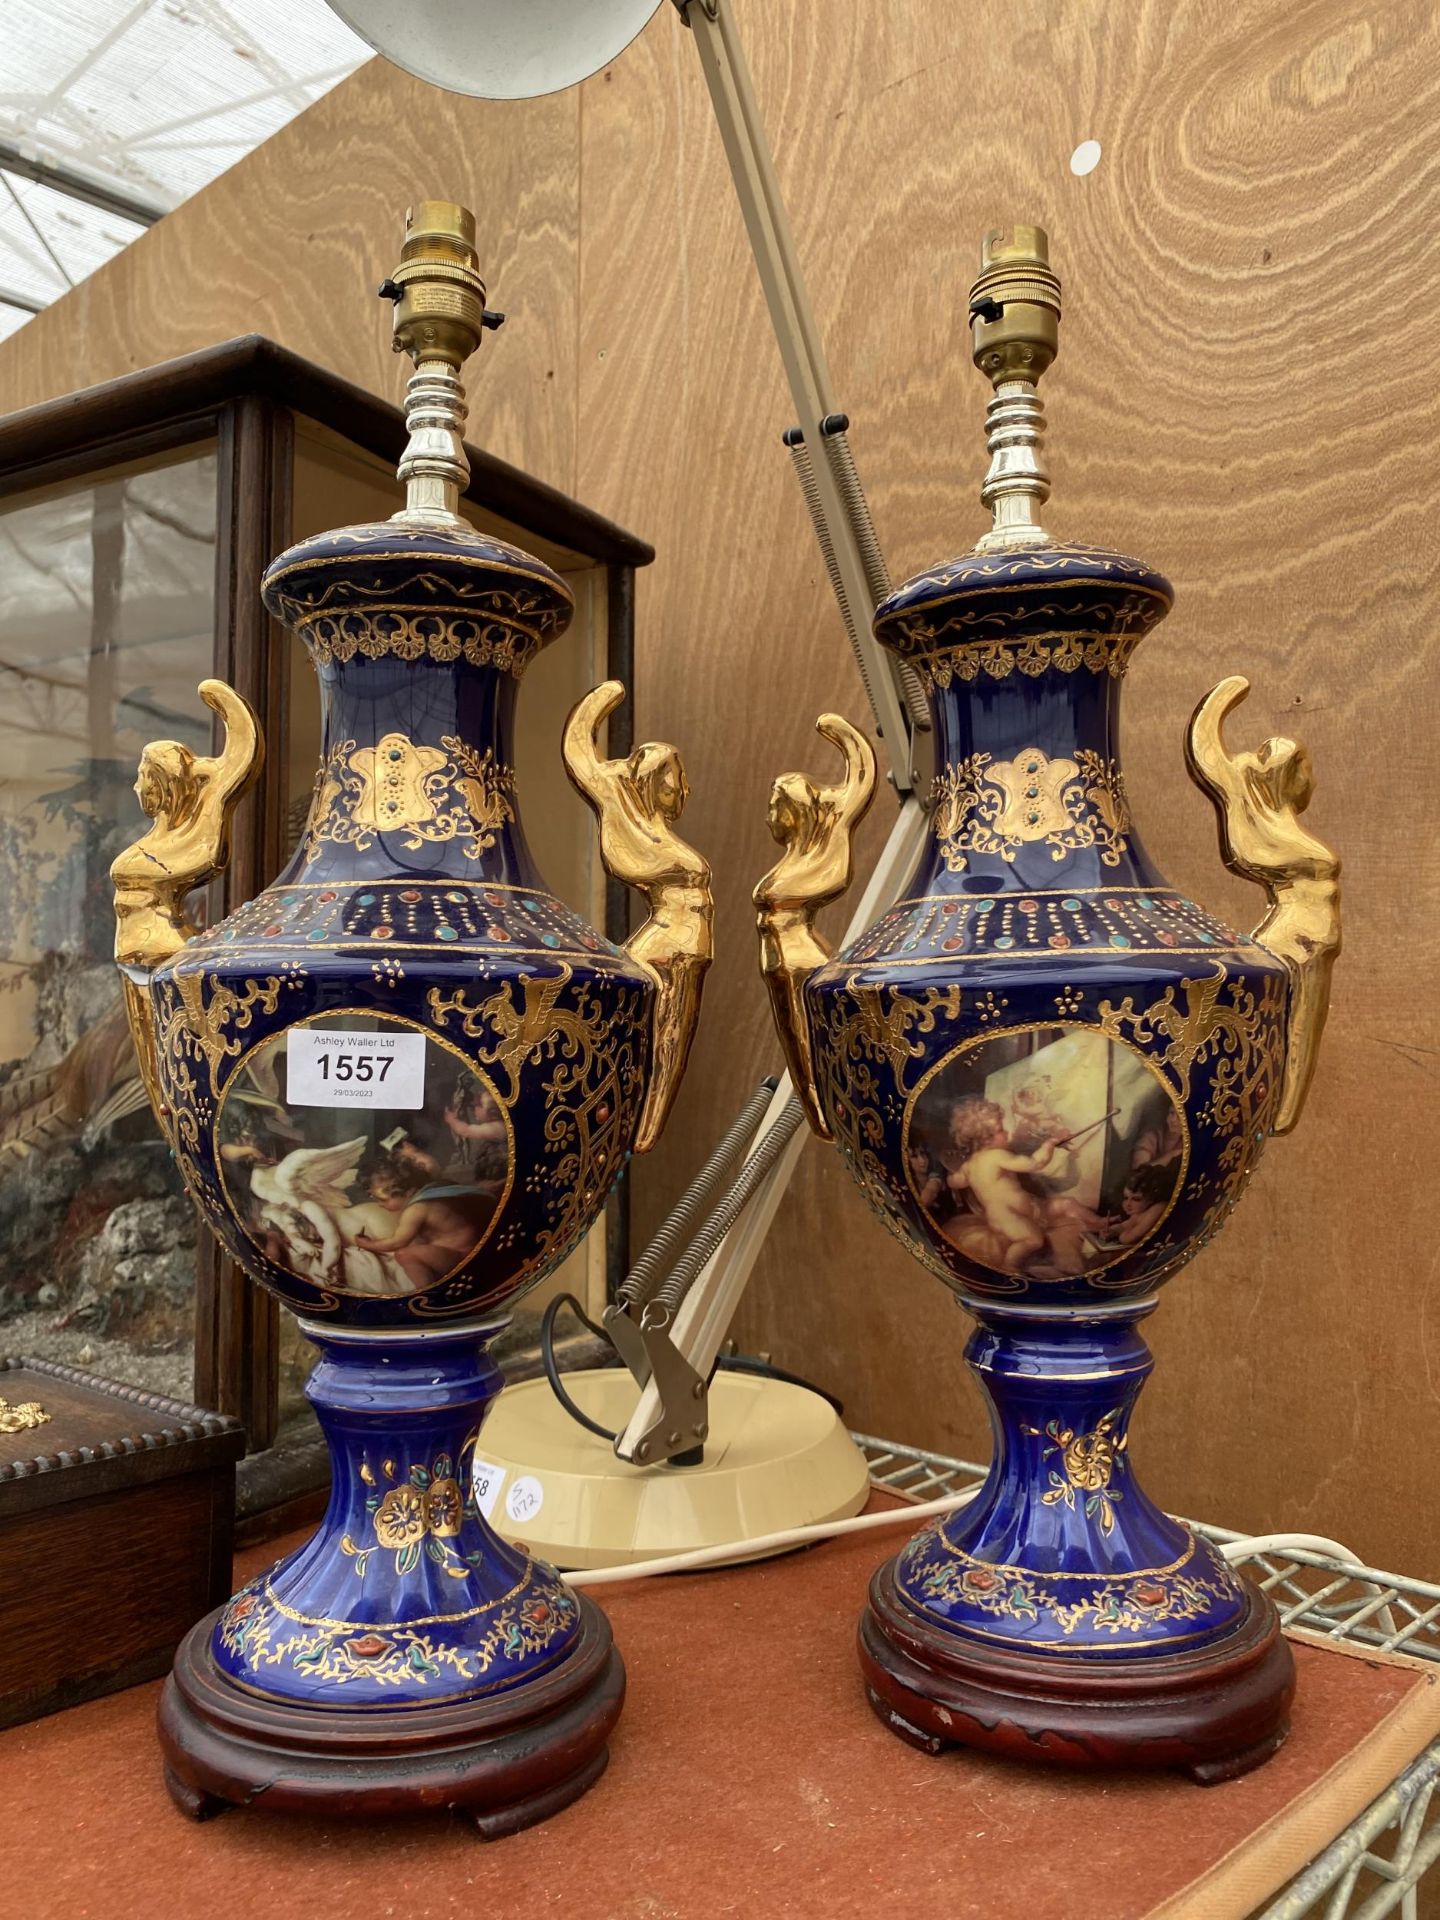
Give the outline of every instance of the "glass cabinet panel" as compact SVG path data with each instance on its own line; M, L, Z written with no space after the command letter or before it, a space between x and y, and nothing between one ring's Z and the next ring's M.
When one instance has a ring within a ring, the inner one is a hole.
M110 862L147 824L132 791L140 748L159 736L209 751L210 716L196 698L196 682L213 671L215 637L216 461L209 448L164 463L111 471L91 481L0 501L0 1347L87 1366L113 1379L188 1399L192 1390L197 1221L144 1096L124 1015L114 963Z

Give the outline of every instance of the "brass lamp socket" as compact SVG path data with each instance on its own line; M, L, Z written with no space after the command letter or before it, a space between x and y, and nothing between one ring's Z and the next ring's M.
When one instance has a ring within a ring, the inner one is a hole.
M1037 382L1056 356L1061 309L1060 282L1050 267L1046 231L1033 225L987 232L982 243L981 273L971 289L969 301L974 364L997 386L1013 379Z
M456 203L430 200L408 210L400 265L381 291L394 299L392 347L415 360L441 359L457 370L478 346L484 327L486 289L479 274L474 214Z

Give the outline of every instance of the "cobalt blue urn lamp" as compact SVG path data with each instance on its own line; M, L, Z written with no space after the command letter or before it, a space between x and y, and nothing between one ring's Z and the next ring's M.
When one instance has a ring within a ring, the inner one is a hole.
M1141 1489L1127 1444L1133 1403L1153 1364L1140 1328L1159 1292L1224 1224L1271 1136L1295 1125L1311 1077L1339 943L1338 860L1300 823L1313 783L1306 750L1286 738L1235 753L1222 730L1248 683L1227 678L1199 704L1188 733L1189 771L1217 806L1223 859L1267 890L1270 908L1252 935L1238 933L1165 882L1139 840L1118 755L1119 699L1133 649L1171 609L1171 586L1147 563L1047 534L1039 381L1057 350L1060 290L1039 228L989 234L970 304L975 362L992 383L984 499L994 523L973 550L910 579L876 609L874 633L920 676L931 706L936 765L926 846L898 901L843 951L833 955L811 922L849 884L851 831L872 797L876 767L867 741L835 714L817 723L846 763L832 786L792 773L775 783L769 820L783 857L756 889L763 969L792 1076L817 1134L834 1140L877 1215L976 1317L966 1355L988 1397L995 1453L979 1497L916 1537L875 1575L859 1635L869 1700L894 1732L931 1751L959 1742L1033 1760L1181 1767L1203 1782L1236 1774L1272 1753L1286 1733L1295 1670L1272 1604L1205 1540L1158 1509Z
M573 600L562 578L533 556L471 529L456 509L467 476L459 370L490 324L467 210L427 201L408 218L401 266L381 290L394 301L394 341L416 364L407 392L406 506L389 521L320 534L283 553L266 572L265 604L306 643L321 683L324 741L308 822L294 859L269 889L215 926L199 931L187 917L187 896L225 865L231 811L260 774L263 748L251 709L222 682L199 689L223 722L223 745L208 759L167 741L145 749L136 788L152 828L115 863L117 958L145 1082L192 1196L229 1254L294 1312L321 1355L306 1387L332 1452L330 1504L316 1535L196 1626L181 1648L159 1712L168 1784L179 1806L198 1818L237 1803L367 1814L454 1806L492 1836L548 1816L599 1777L625 1682L603 1613L488 1525L472 1490L472 1451L501 1376L487 1349L513 1301L558 1266L595 1221L630 1155L654 1144L682 1076L712 945L709 868L675 831L689 789L675 748L653 743L608 760L595 735L625 691L611 681L579 702L563 732L566 771L598 813L605 866L646 894L651 913L623 949L602 937L548 890L528 851L515 799L514 712L526 664L568 626Z

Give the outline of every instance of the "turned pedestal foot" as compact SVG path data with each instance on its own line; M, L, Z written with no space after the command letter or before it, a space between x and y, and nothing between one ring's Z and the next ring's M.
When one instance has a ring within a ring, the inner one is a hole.
M860 1626L859 1652L870 1703L885 1725L912 1745L933 1753L963 1744L1014 1758L1092 1768L1175 1768L1203 1785L1233 1778L1267 1759L1286 1737L1295 1666L1271 1602L1248 1586L1246 1607L1232 1631L1198 1648L1174 1647L1160 1654L1122 1659L986 1646L924 1620L897 1591L892 1560L875 1575Z
M1154 1506L1135 1475L1128 1444L1130 1412L1152 1362L1137 1326L1144 1308L1049 1323L989 1309L966 1352L990 1399L996 1443L990 1473L973 1501L920 1534L876 1573L860 1628L860 1660L871 1704L896 1735L931 1751L961 1743L1018 1758L1094 1767L1179 1768L1201 1783L1227 1779L1263 1762L1285 1739L1295 1666L1272 1603L1231 1568L1214 1544Z
M563 1583L554 1569L498 1538L475 1505L470 1468L475 1441L501 1377L484 1348L492 1328L377 1337L313 1329L323 1353L306 1386L332 1449L332 1493L317 1534L195 1626L182 1643L160 1704L159 1731L171 1798L192 1819L251 1804L339 1816L454 1810L492 1839L549 1816L591 1786L607 1764L607 1742L624 1700L624 1671L603 1612Z
M167 1764L163 1770L166 1788L175 1806L185 1815L198 1823L208 1820L225 1811L232 1804L229 1800L218 1799L194 1786Z
M266 1700L236 1687L216 1666L209 1651L218 1613L200 1621L183 1642L162 1698L158 1720L167 1788L180 1811L199 1821L227 1808L257 1805L334 1816L379 1816L452 1810L468 1818L485 1839L500 1838L557 1812L598 1780L608 1760L608 1738L622 1707L625 1674L603 1613L582 1598L580 1633L572 1651L548 1672L495 1696L445 1705L346 1714Z

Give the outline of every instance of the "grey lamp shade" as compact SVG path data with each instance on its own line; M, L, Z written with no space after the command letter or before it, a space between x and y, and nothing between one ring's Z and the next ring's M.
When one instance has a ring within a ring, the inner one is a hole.
M623 51L656 12L661 0L329 0L332 10L390 62L421 79L446 90L488 99L518 99L559 92L590 76Z

